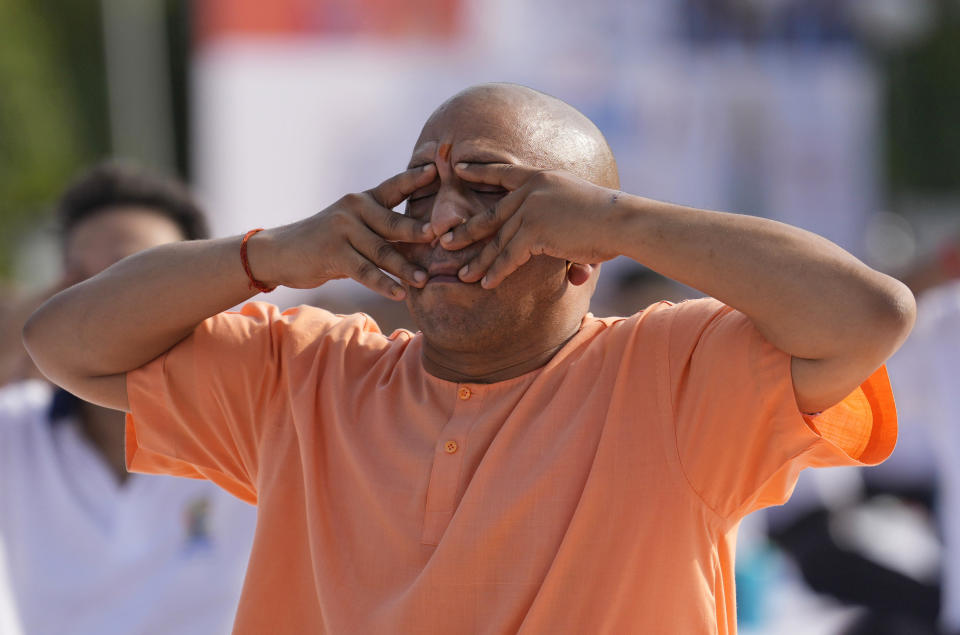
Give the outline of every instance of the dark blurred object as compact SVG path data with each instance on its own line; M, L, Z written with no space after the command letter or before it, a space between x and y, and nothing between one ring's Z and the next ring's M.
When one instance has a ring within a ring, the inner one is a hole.
M839 540L832 529L834 512L823 506L811 510L786 524L770 527L770 538L794 560L807 584L815 592L828 595L844 604L863 607L866 611L840 635L934 635L938 633L937 621L940 614L941 584L922 582L876 561ZM928 508L934 497L932 488L912 487L909 491L897 492L898 497L910 504ZM868 490L865 494L867 500L875 495L892 496L891 492L872 492Z
M4 0L0 5L0 181L0 223L4 227L0 241L0 278L10 276L12 263L11 252L22 227L34 216L42 212L54 194L75 168L89 158L106 151L106 119L98 17L96 0L62 3L40 0Z
M743 0L686 0L680 4L682 35L696 44L714 44L728 42L761 43L777 42L781 43L822 44L852 43L854 38L853 24L843 3L832 0L786 0L779 2L754 2Z
M936 9L930 32L905 47L883 54L880 60L886 78L884 99L886 127L885 145L886 173L891 195L896 196L908 193L940 194L957 192L960 187L960 124L956 115L960 110L960 75L957 71L957 64L960 59L960 3L950 0L930 0Z

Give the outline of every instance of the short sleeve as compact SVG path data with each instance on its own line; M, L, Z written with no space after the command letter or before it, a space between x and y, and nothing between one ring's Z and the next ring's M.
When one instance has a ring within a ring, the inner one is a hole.
M292 309L282 313L272 305L256 302L245 305L240 312L223 312L201 323L190 336L156 359L127 375L127 389L131 410L126 423L126 457L129 470L211 480L247 502L256 503L261 444L271 428L289 419L288 377L290 357L306 347L312 339L319 337L336 317L324 311Z
M886 371L883 366L841 402L816 416L802 415L796 404L791 371L791 357L768 342L745 315L712 299L690 300L674 307L668 338L669 388L678 455L684 474L701 499L722 518L735 521L755 509L787 502L802 468L878 464L892 452L897 434L896 416Z

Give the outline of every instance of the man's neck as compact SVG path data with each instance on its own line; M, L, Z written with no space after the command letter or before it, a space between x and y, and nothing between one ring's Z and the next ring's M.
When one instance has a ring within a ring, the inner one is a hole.
M453 350L433 343L425 335L422 356L422 364L425 371L434 376L447 381L469 383L494 383L514 378L545 366L580 329L580 321L572 327L534 340L518 341L510 343L501 342L484 349L472 351Z
M125 464L124 431L124 414L118 411L101 407L87 402L81 402L78 414L83 433L94 446L107 463L119 482L123 483L128 475Z

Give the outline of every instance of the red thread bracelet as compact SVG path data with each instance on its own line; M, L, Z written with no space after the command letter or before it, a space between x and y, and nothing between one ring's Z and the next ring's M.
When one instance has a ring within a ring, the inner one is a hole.
M247 252L247 244L250 238L258 232L263 231L263 228L249 230L242 239L240 251L241 262L244 270L249 280L249 288L252 290L257 290L264 293L272 292L276 287L270 287L255 278L252 273L249 263Z

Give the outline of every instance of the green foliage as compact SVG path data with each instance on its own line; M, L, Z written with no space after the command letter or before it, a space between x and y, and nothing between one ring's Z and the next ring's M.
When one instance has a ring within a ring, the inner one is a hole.
M71 65L58 55L57 35L30 0L3 0L0 4L0 131L0 222L4 228L0 242L0 277L7 277L10 271L12 243L27 219L41 213L81 160L81 144L77 134L72 99L67 80Z
M84 167L110 154L108 104L100 0L0 0L0 227L0 282L10 277L14 245L24 229L41 221L67 183ZM187 167L187 124L190 3L183 0L145 0L163 3L171 67L178 168L184 173Z
M886 64L886 170L891 193L950 194L960 191L960 76L957 70L960 59L960 11L950 2L941 2L939 19L934 30L929 36L912 47L889 58Z

